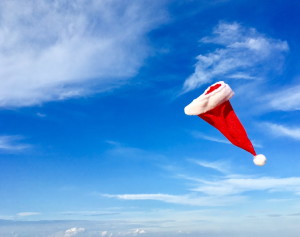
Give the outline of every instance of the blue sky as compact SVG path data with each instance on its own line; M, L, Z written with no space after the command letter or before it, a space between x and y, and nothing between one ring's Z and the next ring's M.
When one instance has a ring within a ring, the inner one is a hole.
M130 236L230 237L267 236L298 236L300 212L300 164L298 160L300 152L300 78L300 34L298 29L300 5L299 1L219 0L178 1L172 0L146 1L91 0L88 5L82 0L30 1L4 0L0 2L0 192L0 236L29 236L98 236L107 237ZM232 145L215 129L197 117L185 115L182 109L211 84L221 80L227 82L236 93L231 102L237 114L244 125L257 151L266 155L268 162L264 167L255 167L250 154Z

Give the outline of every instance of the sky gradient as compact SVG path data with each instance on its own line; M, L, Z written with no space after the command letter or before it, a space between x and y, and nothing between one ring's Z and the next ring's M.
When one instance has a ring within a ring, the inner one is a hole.
M29 0L25 2L14 0L2 0L0 6L0 235L8 237L53 237L88 236L115 237L122 236L219 237L282 236L295 237L299 235L300 207L300 164L299 160L300 148L300 43L300 2L273 0L199 0L177 1L173 0L141 1L118 0L66 1ZM184 115L184 107L201 94L211 84L221 80L229 84L235 93L231 103L247 131L258 153L262 153L269 159L264 167L255 166L249 153L232 145L215 129L197 117Z

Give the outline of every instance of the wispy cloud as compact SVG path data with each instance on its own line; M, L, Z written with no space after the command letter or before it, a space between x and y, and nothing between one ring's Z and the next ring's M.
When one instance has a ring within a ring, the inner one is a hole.
M267 123L267 122L262 124L275 136L279 136L288 137L293 139L300 140L300 128L298 127L288 127L283 125L272 123Z
M18 215L16 216L21 217L25 217L39 215L41 214L38 212L21 212L16 214Z
M26 144L24 144L20 142L23 138L22 136L17 136L18 135L14 136L0 136L0 151L7 152L18 152L22 151L31 147L30 145Z
M125 158L135 160L145 160L149 159L154 160L164 160L165 156L160 154L154 153L150 151L135 147L133 147L123 144L113 141L105 141L112 146L111 148L106 151L105 155L112 157Z
M300 110L300 85L294 85L294 86L272 93L268 94L264 99L265 100L268 107L274 110L287 111L289 111Z
M46 114L42 113L38 113L40 112L36 113L37 116L41 118L43 118L47 116Z
M192 135L196 138L198 138L210 141L221 143L227 144L231 144L228 140L224 139L222 139L215 137L206 135L200 132L194 132L196 131L192 132ZM257 142L253 140L251 141L252 143L255 147L259 147L259 148L263 147L262 145Z
M235 178L228 176L230 177L218 179L217 181L211 181L203 183L199 183L198 187L191 190L211 195L218 195L223 196L240 194L251 191L256 191L279 192L290 192L296 195L300 195L300 178L298 177L281 178L267 177L263 177L251 178L253 177L245 178Z
M87 216L108 216L121 214L119 212L115 212L107 211L108 212L100 211L82 211L78 212L70 211L69 212L65 212L61 213L62 215L71 216L80 216L78 217Z
M106 91L127 83L129 78L136 74L149 52L149 48L146 39L146 33L166 19L163 10L164 1L126 1L108 0L102 1L92 0L87 4L80 0L68 2L62 0L52 1L42 0L38 2L31 0L21 3L16 0L2 0L0 4L1 23L0 28L0 76L1 80L0 97L0 106L26 106L38 104L49 101L81 96L93 93Z
M218 171L225 174L230 172L230 166L228 162L224 161L215 161L211 162L202 160L190 159L188 160L200 166L211 169Z
M257 31L253 28L248 28L236 23L220 23L215 27L211 36L208 36L201 39L201 43L208 44L215 44L220 46L216 50L205 55L201 54L197 56L197 62L195 68L195 72L184 82L183 91L189 91L199 87L203 84L211 82L214 79L218 80L226 78L230 79L257 80L263 78L267 72L280 70L284 61L284 53L288 51L289 49L287 42L267 37Z
M198 206L221 206L236 205L247 200L250 200L250 195L246 194L249 192L258 191L268 193L290 193L294 195L300 195L300 177L294 177L281 178L271 177L258 177L232 176L228 176L220 177L219 178L215 177L213 180L184 177L185 179L192 180L193 184L196 187L189 189L193 192L183 195L174 195L158 193L159 194L119 194L115 195L109 194L102 194L101 196L108 198L112 198L124 200L149 200L181 205Z
M120 194L116 195L106 194L102 194L103 197L120 199L125 200L148 200L159 201L167 203L183 205L200 206L223 206L228 205L242 201L244 198L240 196L233 196L231 197L229 196L225 198L221 198L210 196L201 196L193 194L180 195L176 195L164 194L160 193L158 194Z
M208 136L202 133L198 132L192 132L192 135L196 138L198 138L210 141L221 143L227 144L231 144L228 140L224 139L217 138L212 136Z
M213 169L220 172L219 175L195 177L189 175L177 174L175 178L180 178L189 181L188 187L183 194L151 193L123 194L100 194L101 197L132 201L132 200L151 201L156 201L173 204L192 206L201 206L205 207L216 206L228 206L249 201L256 197L251 193L256 192L260 192L266 195L263 202L271 202L272 198L268 199L267 194L276 193L279 195L288 193L292 196L300 196L300 177L267 177L269 176L244 175L234 174L230 165L220 161L213 162L194 160L188 160L188 161L206 168ZM279 197L277 200L281 200Z

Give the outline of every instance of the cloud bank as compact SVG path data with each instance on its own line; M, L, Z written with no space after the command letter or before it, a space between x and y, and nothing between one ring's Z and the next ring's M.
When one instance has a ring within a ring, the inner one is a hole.
M253 28L248 28L236 23L219 23L214 29L212 35L202 38L200 42L204 44L214 44L218 46L214 51L206 54L201 54L197 56L197 62L195 66L195 72L184 82L183 91L186 92L197 88L206 83L210 83L213 80L234 79L247 80L258 80L264 78L267 73L271 71L276 71L280 70L284 61L284 55L289 49L287 42L267 37L257 31Z
M61 0L53 1L42 0L38 1L30 0L22 2L15 0L2 0L0 4L0 78L1 82L0 93L0 107L17 107L34 105L49 101L66 99L66 98L82 96L93 93L106 91L122 85L127 82L129 78L135 75L149 52L146 40L146 34L152 29L161 23L165 18L161 5L165 1L128 1L106 0L101 1L93 0L88 3L80 0L70 1Z

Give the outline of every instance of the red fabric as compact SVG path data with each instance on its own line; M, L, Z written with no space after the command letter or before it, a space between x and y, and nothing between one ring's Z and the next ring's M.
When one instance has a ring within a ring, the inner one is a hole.
M205 113L198 115L201 118L216 128L233 144L249 152L255 156L256 153L252 144L248 137L246 132L243 126L238 118L235 113L229 101L227 101L209 111Z
M206 95L212 92L217 89L222 85L220 84L216 84L212 86L211 86L207 92L204 94Z

